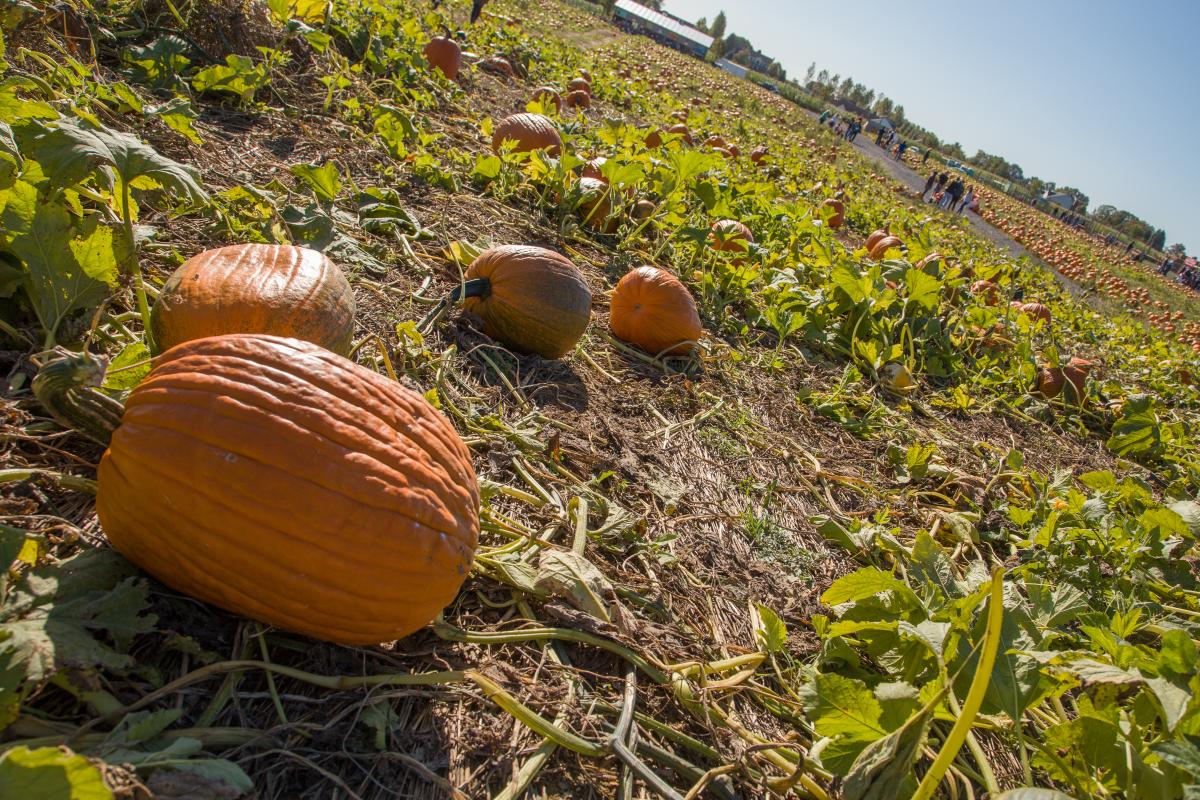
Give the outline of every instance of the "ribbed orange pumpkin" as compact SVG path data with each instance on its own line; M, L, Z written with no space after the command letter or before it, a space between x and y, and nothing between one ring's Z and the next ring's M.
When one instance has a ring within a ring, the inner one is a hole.
M872 260L878 260L882 259L889 249L902 247L903 242L898 237L889 235L876 241L870 251L869 255Z
M755 164L761 164L767 157L769 153L766 147L761 145L754 148L749 155L750 160Z
M611 299L610 314L610 325L614 335L623 340L634 344L651 354L686 355L692 351L702 332L701 324L694 300L684 285L672 274L653 266L641 266L623 276L615 288Z
M110 543L130 560L172 588L233 612L292 631L346 645L394 641L422 627L453 599L469 571L477 544L479 491L468 450L446 419L418 394L344 358L300 340L255 335L227 335L189 341L158 357L146 379L129 395L121 421L99 466L97 512Z
M481 70L507 78L514 78L514 70L512 64L505 58L498 56L494 56L483 60L478 64Z
M748 244L754 242L753 234L747 226L737 220L725 219L712 223L708 240L711 247L716 250L736 252L746 252Z
M424 55L429 64L438 69L451 81L455 80L460 70L461 64L461 50L458 44L452 40L444 37L434 37L424 48Z
M580 90L568 92L564 100L565 107L575 109L588 109L591 105L591 95L587 92Z
M607 161L607 157L599 156L590 160L583 165L581 172L581 177L594 179L607 184L608 180L604 176L601 170L604 165Z
M580 77L571 80L568 84L568 92L582 91L590 95L591 93L591 87L589 81L584 78Z
M573 349L590 320L591 294L578 268L567 258L553 251L534 246L505 245L486 250L472 262L466 275L467 280L486 278L490 284L485 297L467 297L463 307L483 319L485 333L520 351L533 352L545 358L558 358Z
M534 90L533 99L542 102L543 105L548 104L553 105L556 111L561 111L563 102L560 93L552 87L544 86Z
M256 333L283 336L305 340L344 355L350 350L355 310L354 294L340 269L324 255L311 249L282 245L240 244L205 251L188 260L169 277L151 311L151 326L156 348L161 352L188 340L229 333Z
M988 280L977 280L970 287L972 294L978 295L982 297L986 305L994 305L998 302L999 296L998 286L994 283Z
M884 227L873 232L869 235L864 245L869 253L879 241L891 235L886 224Z
M499 152L503 142L512 141L516 143L515 152L526 152L543 149L556 156L561 152L562 142L559 132L549 118L539 114L525 113L518 113L505 118L495 125L493 132L492 147L494 151Z

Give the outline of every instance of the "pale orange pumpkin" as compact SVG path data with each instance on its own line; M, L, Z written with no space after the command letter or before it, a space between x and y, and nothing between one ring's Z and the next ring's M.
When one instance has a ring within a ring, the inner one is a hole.
M504 142L511 141L516 143L514 152L526 152L543 149L555 157L561 152L562 140L557 129L549 118L539 114L525 113L518 113L505 118L494 126L492 141L493 151L499 152Z
M683 284L672 274L653 266L641 266L624 275L613 291L610 309L610 325L615 336L636 345L652 355L686 355L692 351L703 331L694 299Z
M447 79L454 81L457 77L461 67L461 50L458 44L452 40L444 37L435 37L424 47L424 55L429 64L441 71Z

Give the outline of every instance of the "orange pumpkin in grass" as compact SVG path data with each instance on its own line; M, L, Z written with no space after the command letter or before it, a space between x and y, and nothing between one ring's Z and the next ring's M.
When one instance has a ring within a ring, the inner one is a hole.
M754 242L753 234L748 227L739 221L730 219L723 219L712 224L708 238L709 245L715 250L744 253L748 250L748 245Z
M549 118L539 114L525 113L518 113L505 118L494 126L492 141L492 149L499 153L504 142L515 142L514 152L528 152L541 149L547 150L550 155L557 156L561 152L562 140L557 129Z
M647 148L659 148L662 144L662 139L661 132L657 129L652 129L645 134L644 143Z
M451 424L418 393L314 344L281 337L242 334L210 337L186 342L157 357L148 376L131 392L98 470L97 514L109 541L121 554L173 589L243 616L323 640L354 646L389 642L419 630L452 601L470 570L479 535L479 491L469 452Z
M561 95L553 87L543 86L534 90L532 97L533 100L541 102L545 106L546 104L553 105L556 111L561 111L563 103Z
M1041 320L1048 324L1051 322L1051 311L1045 304L1034 302L1020 304L1020 311L1035 320Z
M703 332L695 303L688 289L673 274L652 266L641 266L622 277L612 295L610 317L610 324L614 335L623 340L634 344L652 355L685 355L691 352Z
M611 190L607 182L599 179L583 177L577 182L580 195L577 212L587 227L602 233L613 233L619 226L621 220L612 218L613 204Z
M458 44L452 40L444 37L434 37L425 47L423 52L426 59L431 65L441 71L447 79L454 81L457 77L461 67L461 50Z
M690 145L694 145L694 140L690 131L687 125L681 123L670 126L667 130L668 133L681 135L683 141Z
M563 102L567 108L576 109L586 109L591 107L591 96L588 92L580 90L568 92Z
M822 204L822 208L827 208L832 209L833 215L829 218L828 223L829 227L833 229L838 229L844 224L845 212L844 201L840 198L831 198L826 200Z
M536 353L544 358L559 358L574 348L590 320L591 294L581 273L570 260L558 253L541 247L521 245L505 245L487 249L472 262L466 274L464 309L483 319L485 333L519 351Z
M987 280L980 280L973 282L970 288L972 294L981 296L987 305L995 305L999 299L999 287L991 281Z
M888 250L903 247L903 241L897 237L889 235L877 240L871 249L869 255L872 260L881 260L886 254Z
M891 235L886 225L884 227L873 232L869 235L864 245L865 249L869 252L873 250L874 246L881 240Z
M183 342L221 334L246 333L277 335L305 340L343 355L350 350L356 305L350 285L339 268L328 257L314 250L292 246L249 243L207 250L186 261L168 278L151 311L151 328L158 353Z
M595 179L607 184L608 180L603 175L602 168L607 161L607 157L599 156L585 163L581 172L581 177Z
M582 91L590 95L591 93L591 89L590 82L586 79L579 77L571 80L568 84L568 92Z

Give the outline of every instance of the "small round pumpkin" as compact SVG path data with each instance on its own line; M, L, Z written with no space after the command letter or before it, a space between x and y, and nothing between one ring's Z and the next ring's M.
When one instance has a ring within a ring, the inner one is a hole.
M739 221L730 219L723 219L712 224L708 238L709 244L714 250L745 253L749 244L754 242L753 234L748 227Z
M591 95L587 92L580 90L568 92L563 102L567 108L578 109L588 109L591 105Z
M255 335L224 335L185 342L155 359L151 372L128 396L120 423L99 465L97 513L110 543L128 559L174 589L233 612L298 633L342 644L371 644L396 640L424 626L454 598L471 566L478 539L478 485L467 448L448 421L418 393L318 346L294 339Z
M970 287L971 293L982 297L986 305L995 305L999 299L999 287L991 281L987 280L976 280Z
M752 162L757 165L762 164L769 154L768 149L764 146L760 145L751 150L749 157Z
M590 95L591 93L591 87L590 83L587 79L580 77L571 80L568 84L568 92L582 91Z
M1037 383L1037 391L1047 399L1052 399L1058 396L1062 391L1065 381L1062 367L1052 367L1044 364L1038 372Z
M881 240L891 235L886 225L885 225L884 227L873 232L869 235L864 245L868 252L872 251L875 245Z
M515 73L512 64L505 57L495 56L483 60L479 64L480 69L487 72L507 78L513 78Z
M586 226L599 232L612 233L619 225L619 220L611 219L613 207L610 187L605 180L587 177L583 177L578 181L579 199L577 211Z
M711 135L703 142L703 146L711 148L719 148L723 150L728 150L729 146L725 139L718 135Z
M645 134L644 143L647 148L659 148L662 144L661 132L657 129L652 129Z
M156 349L160 352L186 341L220 334L259 333L302 339L343 355L350 350L356 306L351 288L338 266L320 252L301 247L250 243L207 250L189 259L168 278L151 311L151 328Z
M594 179L607 184L608 180L604 176L601 170L604 165L607 161L607 157L599 156L590 160L583 165L580 177Z
M822 204L822 208L832 209L832 215L828 221L829 228L838 229L844 224L845 214L844 202L839 198L828 198Z
M505 141L515 141L514 152L526 152L543 149L556 156L561 152L562 144L561 136L551 120L543 115L528 113L518 113L505 118L494 126L492 141L492 149L498 153Z
M590 320L591 294L578 268L567 258L553 251L534 246L504 245L485 250L472 262L466 275L467 280L487 278L488 288L485 297L467 297L463 308L483 319L485 333L517 350L535 353L547 359L558 358L573 349Z
M681 123L670 126L667 130L668 133L681 135L682 139L686 144L691 145L695 143L690 130L687 125Z
M669 272L653 266L641 266L623 276L612 293L610 311L610 327L618 338L636 345L652 355L686 355L692 351L702 332L701 324L694 299L683 284Z
M441 71L448 80L455 81L461 67L461 50L458 44L451 39L444 37L434 37L424 48L424 56L431 66Z
M648 199L641 199L636 202L631 213L632 217L640 220L650 218L655 212L657 208L654 202Z
M563 102L561 95L553 87L543 86L534 90L532 97L533 100L540 101L545 106L546 104L553 105L557 113L561 111Z
M1019 310L1033 319L1041 320L1049 324L1051 321L1051 312L1049 308L1041 303L1032 302L1020 304Z
M903 243L898 237L889 235L878 240L871 249L869 255L871 259L877 261L882 259L890 249L902 247Z

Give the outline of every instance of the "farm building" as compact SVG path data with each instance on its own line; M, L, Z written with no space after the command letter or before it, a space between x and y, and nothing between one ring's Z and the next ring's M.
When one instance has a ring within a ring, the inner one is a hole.
M723 70L740 78L745 78L748 72L748 68L723 58L719 58L715 60L715 65Z
M868 121L865 126L865 131L868 133L875 133L881 128L894 129L894 124L889 120L885 118L876 118Z
M614 19L618 26L628 32L641 34L695 57L703 59L714 42L713 38L676 18L646 7L631 0L617 0L614 7Z
M1043 199L1050 203L1058 205L1067 210L1071 210L1075 207L1077 200L1073 195L1062 193L1052 193L1048 191L1043 195Z

